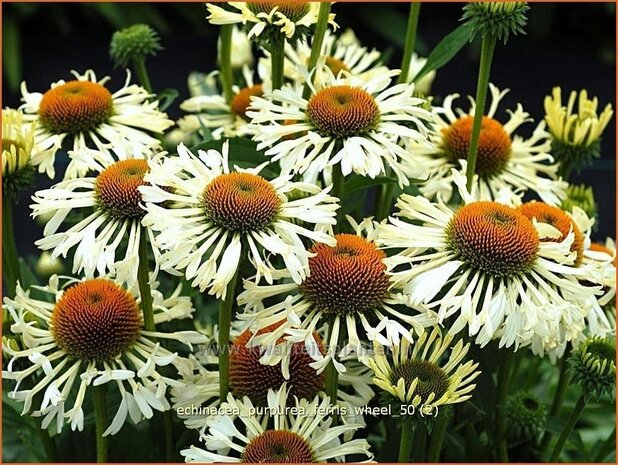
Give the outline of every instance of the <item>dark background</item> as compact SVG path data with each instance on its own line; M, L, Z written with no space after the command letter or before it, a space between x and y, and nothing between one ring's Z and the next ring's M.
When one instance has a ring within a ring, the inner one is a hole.
M177 105L188 96L186 81L190 71L211 71L215 65L218 28L207 23L204 3L128 3L68 4L10 3L3 6L3 106L16 107L20 104L19 83L25 79L30 91L46 91L55 80L69 78L70 69L81 71L92 68L98 76L111 75L111 89L124 83L124 70L114 70L108 58L109 39L116 29L140 22L148 23L160 32L165 49L148 64L154 89L177 88L181 96L168 111L174 119L181 115ZM543 99L556 84L562 86L564 96L571 90L588 89L590 96L598 96L602 106L609 102L615 106L615 5L608 3L531 4L526 36L512 37L506 46L497 44L490 80L501 88L511 88L497 117L505 118L504 108L513 108L519 101L537 122L543 117ZM375 47L384 52L390 67L399 68L409 6L403 3L336 3L333 8L342 31L351 26L365 46ZM600 240L615 235L615 118L605 132L602 159L573 179L593 186L600 213L600 224L594 236ZM475 94L480 44L476 41L468 46L437 74L433 87L437 99L450 93ZM424 55L459 24L462 3L424 4L420 12L418 50ZM16 211L16 232L20 253L38 253L32 243L42 235L41 229L28 215L29 193L24 193ZM50 184L46 179L40 179L37 189Z

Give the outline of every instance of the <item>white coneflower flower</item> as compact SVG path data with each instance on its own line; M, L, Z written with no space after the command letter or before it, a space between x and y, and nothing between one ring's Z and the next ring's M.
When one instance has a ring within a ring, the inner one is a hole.
M159 233L156 239L161 248L168 250L159 257L162 268L184 270L187 278L202 291L209 288L209 293L224 299L227 284L231 281L238 268L242 250L246 252L257 271L257 279L263 278L272 283L272 266L267 254L281 256L294 280L299 283L306 275L309 255L301 240L303 236L317 242L334 243L326 231L336 221L337 199L328 195L328 189L322 190L315 185L290 181L290 176L280 176L269 182L258 174L264 165L252 169L231 171L228 162L229 143L224 142L221 154L215 150L199 151L197 157L181 144L178 148L178 156L167 158L160 165L154 165L144 179L152 185L140 187L148 212L142 223ZM294 191L308 195L296 200L289 200L288 195ZM313 224L314 230L303 226L299 222Z
M299 1L288 1L284 2L226 2L227 9L211 3L206 3L209 13L208 20L214 25L233 24L249 25L248 38L258 37L264 32L268 30L282 34L289 40L297 39L304 32L308 32L308 28L317 22L319 7L319 3ZM331 26L336 27L334 14L330 14L328 21Z
M598 243L591 243L587 250L584 251L584 261L589 260L593 260L597 262L601 268L600 272L602 277L601 281L604 286L604 294L598 298L599 305L601 305L608 319L612 331L615 331L616 325L616 246L613 239L607 238L604 244Z
M479 201L475 191L471 194L466 191L464 177L455 172L453 176L465 205L453 211L441 200L434 204L422 196L402 195L397 202L399 218L390 218L390 224L379 225L378 245L403 250L386 261L398 267L393 274L397 283L403 287L412 304L424 304L438 312L439 324L449 319L451 333L456 333L468 326L468 332L482 346L494 338L500 338L500 346L532 345L533 351L542 352L578 337L585 327L587 300L599 291L599 287L585 287L577 281L590 274L592 267L576 266L578 239L575 231L569 228L565 234L550 224L526 216L523 212L508 205L494 201Z
M369 50L361 45L351 29L348 29L343 35L337 36L327 30L324 37L320 54L323 58L325 66L329 68L336 78L342 71L366 80L378 74L389 71L381 62L381 53L375 49ZM285 45L284 76L295 82L304 83L308 74L306 69L311 53L311 46L307 40L303 39L294 46L287 41ZM270 59L264 58L260 64L267 69L270 65ZM313 76L319 79L322 73L317 73Z
M470 347L460 339L451 349L453 335L442 336L441 329L436 327L431 333L425 332L412 346L406 338L389 350L375 341L373 355L364 361L374 372L373 382L388 395L382 396L385 403L412 406L420 416L437 415L441 406L458 403L468 400L476 385L471 383L481 372L476 370L479 364L472 361L462 362ZM392 356L386 353L392 349ZM444 356L449 350L448 359Z
M32 411L32 415L43 416L42 427L46 428L55 420L58 434L66 421L74 429L82 430L84 425L83 402L88 389L104 384L118 388L121 399L120 405L104 435L117 434L129 415L135 424L144 417L151 418L154 410L164 411L171 408L165 396L168 387L183 384L161 374L158 368L172 364L180 371L185 370L188 361L162 347L157 339L172 339L186 344L206 342L204 337L192 331L165 333L144 330L140 308L140 299L135 297L136 289L126 290L110 279L79 280L69 279L63 289L57 276L52 276L47 287L35 286L31 289L45 294L52 300L35 298L18 285L15 299L5 299L5 304L14 322L11 326L11 332L20 336L24 346L23 350L14 349L8 344L3 344L3 350L12 357L3 372L3 378L18 381L9 397L24 404L23 413ZM179 288L167 299L158 290L153 290L155 323L190 317L194 310L188 297L181 297ZM24 388L23 384L32 382L32 387ZM34 379L39 372L42 377Z
M76 80L66 82L61 80L51 85L51 89L44 93L31 93L27 90L26 83L22 83L22 99L25 103L20 107L26 115L26 119L38 122L35 134L35 142L43 151L50 151L50 156L40 162L39 168L40 172L45 171L50 177L54 177L54 156L66 140L72 142L66 146L70 151L78 153L87 149L94 149L108 153L111 148L121 146L134 151L142 151L159 144L158 140L147 132L162 133L174 123L166 115L158 110L158 101L142 87L130 83L131 74L128 70L126 82L120 90L112 93L105 87L108 77L98 80L93 70L89 70L82 74L73 71ZM74 178L86 174L87 168L73 159L67 168L65 178Z
M243 401L236 400L231 393L221 408L238 413L234 415L218 415L208 420L208 434L202 436L206 449L193 446L180 452L187 462L218 463L321 463L333 459L339 462L345 461L345 457L360 455L373 458L369 450L369 444L365 439L341 440L340 436L348 432L354 432L360 428L361 424L350 424L333 427L330 413L331 405L327 396L317 396L311 401L297 400L293 405L300 414L288 413L287 408L290 404L285 384L277 391L269 390L267 408L257 409L247 397Z
M314 360L309 350L316 348L323 354L325 351L320 334L315 333L313 337L316 343L309 347L303 342L291 343L281 340L274 348L278 356L268 364L262 363L262 359L268 357L260 347L252 346L253 333L249 330L245 330L233 337L230 347L230 392L238 399L248 397L255 406L266 407L268 390L276 391L285 383L288 387L289 396L310 400L325 389L325 378L323 373L318 374L311 365ZM199 353L194 359L194 370L183 380L187 386L172 390L172 401L177 411L186 412L182 417L188 427L202 429L206 427L208 415L200 414L199 406L212 406L218 403L219 374L215 371L210 371L203 365L210 365L213 361ZM355 409L366 405L374 394L370 386L371 382L367 368L354 360L347 360L346 365L347 371L339 377L338 397L336 401L344 423L364 423L362 416L357 414ZM263 334L278 329L280 323L261 329L258 334ZM288 397L289 402L293 402L292 397Z
M44 237L34 243L43 250L52 250L52 257L65 256L74 247L73 273L82 273L91 278L95 272L102 274L115 271L118 281L136 283L139 263L138 252L142 228L140 223L146 212L141 206L142 200L138 187L146 184L144 177L149 170L149 161L142 151L135 154L117 150L114 157L109 152L81 151L80 164L90 172L96 172L96 176L65 180L48 189L37 191L32 198L33 217L51 215L44 229ZM77 211L85 211L86 217L62 232L57 232L69 214ZM152 231L146 228L155 258L159 256Z
M375 177L386 172L389 166L396 175L401 186L409 183L402 166L420 167L409 152L400 145L401 140L411 139L430 148L434 146L427 141L428 132L425 126L434 116L420 106L426 101L413 96L414 86L407 84L400 84L389 87L393 77L400 73L396 70L380 73L368 80L343 73L337 78L325 65L315 69L321 75L307 100L302 97L302 87L288 85L263 98L254 98L247 114L256 126L254 140L259 142L258 149L270 147L265 153L280 161L283 172L307 173L308 178L313 179L327 167L340 164L343 176L354 172L363 176Z
M359 225L354 224L357 234L339 234L335 236L336 244L316 244L310 250L312 256L309 260L309 275L299 284L291 282L267 286L261 286L245 280L245 291L238 296L238 305L245 305L247 312L238 316L250 326L258 330L274 323L282 322L274 331L254 336L252 343L268 347L262 361L267 362L273 352L272 346L282 337L291 342L302 342L312 348L309 352L316 361L311 365L321 373L332 360L339 372L345 372L345 366L338 360L342 354L362 352L361 340L377 340L386 345L396 344L401 336L412 340L410 326L419 334L436 321L430 312L421 313L399 308L401 300L394 290L388 267L382 262L386 255L362 235L366 229L372 234L371 220L367 219ZM318 349L313 335L315 331L328 321L331 327L324 341L327 350L324 354ZM358 335L357 327L359 323L362 328L362 338ZM290 273L280 272L280 278L288 278ZM346 337L340 343L340 332L346 332ZM271 301L278 296L280 301Z
M495 118L500 102L508 90L501 91L494 85L490 84L492 99L489 109L483 117L479 139L475 171L480 180L479 188L482 198L493 200L505 186L515 192L530 190L538 194L543 201L557 206L566 196L567 183L556 176L558 166L549 152L551 144L543 122L538 125L529 139L514 134L518 127L532 120L520 104L510 114L509 120L503 124ZM468 113L459 108L453 109L453 100L460 95L454 94L446 97L441 107L434 107L435 113L439 115L432 129L430 137L436 148L428 150L424 147L412 143L409 147L412 153L420 159L419 163L426 167L428 178L420 187L420 192L432 199L439 193L446 202L450 199L454 188L452 167L458 169L461 173L465 173L475 110L475 101L470 97L470 108Z
M200 132L203 127L211 130L211 134L214 139L248 136L254 134L248 124L250 120L246 113L253 96L261 96L270 89L270 78L265 74L264 67L258 67L260 82L255 82L253 78L253 72L249 67L245 66L242 71L245 86L241 88L235 85L232 88L234 95L228 104L222 94L216 93L209 95L196 95L182 102L180 106L182 110L193 114L185 116L178 123L180 128L186 132ZM217 70L212 74L218 74ZM210 75L204 78L209 79Z

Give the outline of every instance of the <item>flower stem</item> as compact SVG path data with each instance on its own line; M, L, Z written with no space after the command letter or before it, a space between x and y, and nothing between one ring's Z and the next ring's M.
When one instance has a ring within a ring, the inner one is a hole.
M145 227L141 227L138 254L139 259L138 270L138 283L141 300L141 305L144 321L144 327L146 331L155 331L155 327L152 294L150 284L149 272L148 249L149 250L147 229Z
M164 427L166 442L165 446L166 454L166 462L171 463L177 462L175 455L174 437L173 424L173 410L168 410L163 413Z
M307 65L307 69L310 74L316 66L318 59L321 54L322 45L328 23L331 7L331 3L327 1L325 2L321 2L318 14L318 19L315 28L315 32L313 36L311 52ZM306 83L303 90L303 98L308 99L310 95L311 91L309 83Z
M567 347L563 356L560 360L559 377L551 408L550 406L549 417L556 417L560 411L566 395L566 391L568 386L570 377L567 370L568 366L567 359L570 353L570 347ZM553 436L551 432L546 431L541 441L539 448L542 455L545 455Z
M10 196L2 194L2 271L4 278L6 289L6 295L11 298L15 296L16 288L17 284L20 279L20 273L18 257L15 240L13 224L12 205Z
M229 353L230 331L236 288L239 272L238 267L227 287L225 299L221 302L219 312L218 330L219 360L220 388L220 402L223 403L226 399L229 389Z
M105 425L107 422L107 414L105 392L105 385L101 385L99 386L93 386L94 415L95 417L96 441L96 451L97 463L103 463L107 462L107 437L102 436L105 430Z
M451 413L451 410L443 406L441 414L436 416L436 421L430 439L429 449L427 454L426 461L430 463L434 463L439 461L444 440Z
M501 409L509 390L510 383L514 365L515 354L511 349L506 349L504 359L498 370L497 391L495 408L496 434L495 438L498 446L498 454L500 462L508 462L508 453L506 439L506 421Z
M394 193L395 185L394 183L387 183L380 186L379 192L376 193L376 200L374 208L375 216L377 221L380 221L388 217L391 211L393 194Z
M476 95L476 104L472 131L468 154L466 175L467 177L467 189L471 189L475 171L477 152L482 120L484 114L487 91L492 60L496 42L496 36L488 34L483 36Z
M232 87L233 83L233 74L231 62L232 41L233 25L231 24L221 26L220 37L221 43L219 60L219 64L221 71L220 77L223 90L224 98L227 103L231 102L233 95Z
M421 4L421 2L412 2L410 5L410 11L409 15L406 35L403 55L401 69L401 73L399 77L399 83L403 83L408 81L411 61L415 45L417 32L417 28Z
M281 88L283 84L284 74L284 50L285 40L274 40L272 44L270 52L271 54L271 67L272 91L276 90Z
M615 450L616 442L616 426L607 438L601 445L592 462L598 463L602 462L611 452L611 451Z
M400 445L398 459L398 463L408 463L412 447L413 438L414 434L414 430L409 422L404 421L401 426L401 432Z
M582 393L579 398L568 419L559 438L554 447L553 451L549 457L548 462L556 462L562 449L584 409L586 405L586 400L584 394Z
M427 439L428 434L426 429L422 426L417 426L414 433L413 444L412 451L413 449L413 456L412 460L415 462L425 462L425 454Z
M145 64L145 58L139 59L133 59L133 66L138 78L138 79L142 86L147 92L152 93L153 89L151 83Z
M325 376L325 392L329 397L331 401L331 405L335 405L337 403L338 395L338 386L339 374L332 360L331 363L327 366ZM335 347L335 353L330 355L333 357L338 353L342 342L344 339L344 333L346 330L345 323L339 330L338 336ZM328 340L331 341L335 322L335 317L330 322L328 330ZM336 426L338 421L338 416L335 414L333 418L332 426Z
M340 164L334 164L332 172L332 182L333 188L331 194L339 199L339 203L340 207L337 211L336 217L337 223L335 228L336 232L341 230L342 217L343 213L342 209L344 188L345 184L345 178L342 173Z

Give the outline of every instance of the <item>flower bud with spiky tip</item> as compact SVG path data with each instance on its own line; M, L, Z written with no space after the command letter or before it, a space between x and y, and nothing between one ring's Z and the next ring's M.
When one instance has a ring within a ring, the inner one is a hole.
M616 367L616 353L615 338L603 338L596 336L587 339L581 343L577 349L573 351L568 360L569 367L568 370L572 378L571 382L580 385L583 395L589 398L597 399L606 394L610 394L615 390Z
M155 56L157 52L163 48L160 44L160 37L151 27L145 24L136 24L115 32L111 40L109 52L115 67L125 67L133 60L143 61L147 56Z
M601 136L613 115L612 105L607 103L602 112L598 113L599 102L597 97L588 98L588 92L584 89L578 92L572 90L564 107L562 103L561 87L555 87L552 91L552 95L545 97L544 103L547 127L552 137L551 153L560 164L558 174L565 178L574 170L578 172L586 165L590 164L594 159L600 157Z
M597 218L597 208L592 187L581 184L579 185L569 185L566 190L567 196L562 202L561 207L564 210L572 212L574 207L578 207L582 209L589 218Z
M479 31L484 36L491 35L506 43L510 34L525 34L524 27L527 22L526 12L530 9L526 2L471 2L464 6L464 14L461 19L472 24L471 40Z
M10 109L6 109L2 111L2 190L3 194L15 199L21 191L32 184L34 177L34 166L31 160L35 146L34 145L34 131L37 124L25 122L22 113L18 111Z
M515 438L536 439L544 429L547 419L547 410L541 399L537 396L529 392L522 390L508 396L501 406L506 423L509 427L509 436Z

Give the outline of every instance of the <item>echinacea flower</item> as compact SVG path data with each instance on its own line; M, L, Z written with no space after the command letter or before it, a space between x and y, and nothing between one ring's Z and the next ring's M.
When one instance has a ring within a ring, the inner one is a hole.
M315 348L321 352L325 352L321 336L315 332L313 336L315 344L308 346L303 342L290 343L280 339L273 349L277 353L277 357L269 357L261 347L252 345L254 333L249 330L243 330L232 337L229 360L230 366L229 371L230 391L236 399L249 398L255 407L267 407L268 390L278 391L284 384L288 387L288 401L293 404L295 398L311 401L316 395L325 390L325 374L319 373L311 366L314 361L309 351ZM172 401L177 411L187 412L180 417L185 419L186 427L202 429L206 427L208 416L200 413L200 406L212 406L218 404L219 388L218 372L209 370L204 366L213 362L201 353L193 358L194 368L182 381L187 384L181 388L172 389ZM374 394L370 386L371 381L368 375L368 369L356 360L347 360L346 371L338 379L339 387L336 402L342 415L342 422L365 423L361 415L357 415L355 409L366 405ZM261 329L257 335L274 331L280 323Z
M3 372L3 378L15 380L16 384L9 397L24 404L23 412L43 417L42 427L47 428L55 419L57 433L61 431L65 422L70 424L72 430L82 430L84 426L83 402L88 390L104 384L119 391L121 402L104 435L117 434L129 415L134 423L153 416L153 410L163 411L169 409L170 405L165 396L169 386L178 386L182 383L163 374L159 368L170 365L183 372L187 360L161 346L160 339L176 340L188 345L204 342L204 337L192 331L168 333L144 330L137 289L127 290L109 278L77 280L68 278L62 287L58 277L53 275L46 286L34 286L27 292L18 285L15 299L5 298L5 306L14 322L10 332L21 337L24 349L17 349L3 342L3 351L11 357ZM169 297L164 297L155 287L152 292L155 324L190 317L194 310L188 297L179 297L180 287ZM33 297L34 293L42 293L44 298Z
M385 403L410 406L421 416L430 416L437 415L440 407L466 401L476 386L472 381L481 373L477 370L478 364L472 361L462 362L468 352L470 345L464 344L461 339L452 347L453 335L443 336L437 326L433 331L424 333L412 345L407 338L387 349L376 341L372 356L367 357L365 362L374 372L373 382L386 394L382 397ZM392 351L392 356L388 355L387 351ZM448 350L448 357L444 356Z
M216 25L233 24L239 24L248 25L248 38L254 37L259 38L264 32L268 35L275 33L283 35L287 39L293 41L308 32L308 28L317 22L320 3L300 1L286 1L284 2L227 2L225 8L212 3L206 3L209 14L207 18L209 22ZM336 28L334 21L335 14L329 14L328 23Z
M36 192L32 199L33 217L49 217L43 233L44 237L34 243L43 250L52 250L52 257L67 256L68 251L74 248L73 273L83 273L88 277L114 272L118 280L131 284L137 282L139 261L138 252L142 234L147 234L155 259L160 255L151 229L141 227L141 221L147 212L141 207L142 199L138 187L145 184L144 177L149 170L149 159L142 152L134 153L116 150L114 156L106 152L88 150L81 153L80 164L96 176L65 180L49 188ZM85 217L63 231L58 231L61 225L67 221L67 215L83 211ZM156 268L153 279L158 272Z
M260 82L254 82L253 71L247 65L241 70L245 86L241 87L234 85L232 89L234 95L228 104L221 93L214 93L210 95L194 95L180 104L181 110L192 113L181 118L178 124L184 132L199 132L204 128L210 129L212 138L216 139L249 136L253 134L249 126L250 120L246 113L251 102L251 98L255 96L262 96L265 90L268 91L270 87L270 78L266 75L263 67L258 68ZM210 80L211 76L219 73L216 71L205 77L205 80Z
M142 223L157 232L156 242L165 251L160 258L161 268L168 270L184 270L187 278L202 292L207 289L219 298L225 298L226 287L237 271L242 252L246 253L257 271L257 280L263 277L272 284L272 266L269 255L280 256L295 281L300 282L306 276L309 254L304 247L301 236L320 243L334 243L325 230L336 221L337 199L328 195L328 189L322 190L314 185L291 181L289 176L279 176L270 182L258 174L264 165L251 169L230 169L228 161L229 142L224 142L221 154L215 150L199 151L197 157L183 145L178 146L178 156L166 158L161 164L153 165L144 179L152 185L140 187L148 212ZM292 201L287 197L294 191L306 195ZM314 225L310 230L305 224Z
M301 413L289 412L285 409L290 404L285 384L277 391L270 390L267 397L268 406L263 409L257 409L248 398L238 400L228 393L227 402L222 405L222 410L238 412L234 415L218 415L208 420L208 433L201 437L207 449L192 446L180 452L187 462L209 463L322 463L333 459L339 462L345 461L345 457L361 455L372 458L368 442L364 439L341 440L340 436L348 432L354 432L360 428L361 424L352 424L333 426L330 414L331 404L327 396L317 396L312 400L296 400L293 404Z
M388 266L383 263L385 255L375 244L363 236L366 230L370 236L373 230L370 218L359 225L353 224L357 234L339 234L335 236L336 244L316 244L310 249L309 268L310 272L301 283L285 282L276 285L262 286L248 280L244 282L245 290L237 298L239 305L245 305L245 313L238 315L239 319L246 321L248 326L257 331L274 323L284 322L268 333L255 334L253 344L267 347L263 362L268 361L273 347L281 337L292 342L302 342L312 348L309 352L315 361L312 366L320 372L332 361L339 372L344 373L346 368L339 360L342 354L362 352L361 340L377 340L388 346L398 342L400 337L408 338L412 342L411 328L419 334L436 321L430 312L424 312L398 307L403 303L393 288ZM329 324L328 336L324 338L325 353L317 349L313 333L325 323ZM282 271L279 278L289 278L289 273ZM359 324L363 332L360 338L357 329Z
M319 173L329 166L340 165L344 177L354 172L362 176L375 177L386 172L387 168L391 168L402 186L410 183L403 168L420 170L419 166L409 152L401 146L401 140L413 140L429 149L434 146L427 141L428 132L426 125L433 120L433 114L421 107L425 100L413 96L414 86L407 84L390 85L392 78L399 74L398 70L380 73L368 80L344 73L336 77L325 64L314 71L322 76L316 80L316 86L311 85L311 96L306 100L302 95L302 86L287 86L261 98L255 96L247 114L256 126L254 140L259 142L258 149L270 147L265 153L281 164L282 172L306 173L309 179L315 179Z
M494 85L490 84L492 100L487 114L483 116L478 145L475 172L480 178L479 190L482 197L489 200L495 199L499 192L506 187L514 192L529 191L536 192L543 201L556 205L566 196L567 183L557 177L558 166L549 152L551 144L544 123L540 123L535 129L531 137L526 139L514 133L522 124L533 121L519 103L514 111L509 111L510 117L504 124L498 120L496 115L500 102L508 90L501 91ZM420 192L432 199L439 193L446 202L450 199L454 190L453 167L465 174L475 109L475 101L470 97L470 109L466 112L460 108L453 109L453 101L460 95L454 94L446 97L442 106L433 108L438 117L433 125L430 137L436 148L429 150L412 142L409 146L410 151L419 158L419 162L427 168L427 179L420 187Z
M2 109L2 191L4 195L16 197L21 190L32 184L34 177L34 167L41 162L48 154L39 150L35 143L34 133L37 123L31 122L25 122L23 113L17 110L9 109Z
M610 394L615 390L616 378L616 344L615 337L603 338L595 336L587 339L571 354L568 360L568 370L572 377L571 382L580 385L583 393L586 397L598 398L606 394Z
M591 266L577 266L579 238L570 228L565 234L550 224L527 216L509 204L479 199L475 184L471 194L465 189L466 179L455 172L455 181L464 204L454 211L439 199L436 204L421 196L402 195L397 202L399 212L386 223L380 225L377 243L383 247L402 250L385 261L397 267L392 275L412 305L424 305L437 311L439 324L447 322L453 335L467 327L470 336L476 336L476 343L483 346L494 338L500 340L500 346L515 347L531 345L534 352L541 353L579 337L586 325L585 318L590 314L589 299L601 290L598 286L584 286L577 280L590 275ZM571 220L562 212L565 222L571 227Z
M89 70L82 74L72 71L75 79L67 82L61 80L52 84L50 89L44 93L28 92L26 82L22 83L22 99L25 103L20 107L24 112L26 121L38 121L35 133L35 142L40 149L50 153L39 165L39 171L54 177L54 161L56 151L64 146L71 152L79 153L87 149L93 149L108 153L115 146L131 151L143 151L158 146L159 140L147 133L161 134L174 123L166 115L158 110L158 101L142 87L130 83L131 76L128 70L125 85L119 90L113 93L105 86L109 77L98 80L93 70ZM87 168L77 161L72 160L67 168L65 179L78 177L87 173Z

